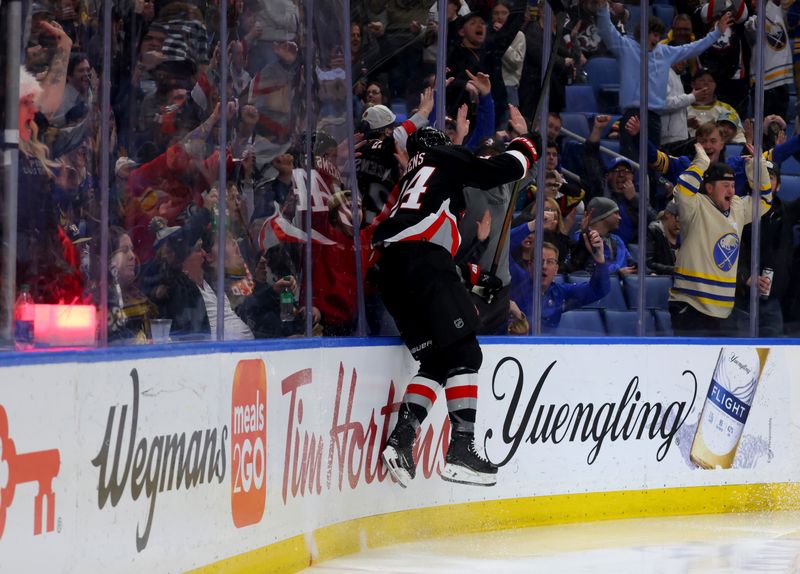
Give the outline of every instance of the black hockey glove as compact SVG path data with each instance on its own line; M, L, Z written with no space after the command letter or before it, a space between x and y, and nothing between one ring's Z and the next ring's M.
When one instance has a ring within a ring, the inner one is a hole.
M477 264L468 264L465 275L469 283L471 292L479 296L489 304L493 302L496 296L503 287L502 281L496 276L487 272L482 271Z

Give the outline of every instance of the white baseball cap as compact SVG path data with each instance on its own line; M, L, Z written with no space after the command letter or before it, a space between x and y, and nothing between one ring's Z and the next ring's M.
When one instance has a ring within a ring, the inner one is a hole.
M396 121L396 115L387 107L383 105L373 105L366 109L362 115L362 120L366 121L372 130L376 130L391 126Z

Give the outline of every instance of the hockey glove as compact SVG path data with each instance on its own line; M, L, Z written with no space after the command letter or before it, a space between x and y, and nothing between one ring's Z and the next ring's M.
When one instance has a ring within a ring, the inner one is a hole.
M490 273L482 271L479 265L475 264L467 264L467 272L466 276L470 285L471 292L479 296L488 303L492 303L496 296L503 287L502 281L496 276Z

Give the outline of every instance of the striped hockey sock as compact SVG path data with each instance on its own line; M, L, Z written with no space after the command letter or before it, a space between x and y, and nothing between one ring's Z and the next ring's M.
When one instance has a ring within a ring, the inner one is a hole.
M442 386L439 382L427 376L423 373L419 373L412 378L406 389L398 415L398 420L410 423L415 431L419 428L420 424L427 418L429 412L436 400L438 392Z
M477 402L477 391L478 373L474 369L463 367L449 371L445 389L448 410L453 432L473 434L476 416Z

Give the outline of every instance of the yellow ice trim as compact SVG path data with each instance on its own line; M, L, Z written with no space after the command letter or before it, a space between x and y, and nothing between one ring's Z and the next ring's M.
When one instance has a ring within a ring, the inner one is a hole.
M306 536L301 535L192 570L190 574L228 574L293 573L320 562L366 549L414 541L425 538L535 526L626 518L740 512L800 510L800 483L775 483L692 487L571 494L477 502L409 510L357 519L317 529L311 535L315 552L313 558L306 544ZM721 481L726 471L699 471L719 474Z

